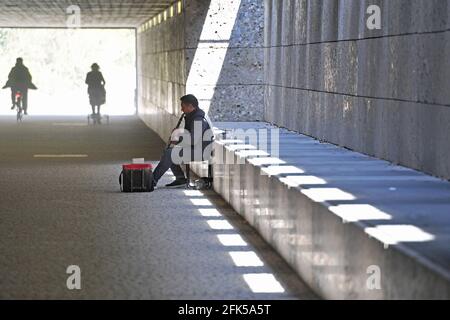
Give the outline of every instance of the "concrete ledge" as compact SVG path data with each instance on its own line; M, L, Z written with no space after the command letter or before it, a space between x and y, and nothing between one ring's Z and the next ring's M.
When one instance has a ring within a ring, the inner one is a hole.
M328 299L450 299L450 183L413 170L401 167L329 144L324 144L311 138L280 129L279 154L274 158L270 143L267 150L260 150L257 145L250 145L236 139L218 139L214 144L216 159L214 166L214 188L238 212L289 262L317 294ZM270 131L276 129L265 123L216 123L218 129L255 128L266 128ZM200 165L192 168L198 172L203 169ZM218 157L226 160L225 164L218 162ZM377 278L380 286L377 290Z

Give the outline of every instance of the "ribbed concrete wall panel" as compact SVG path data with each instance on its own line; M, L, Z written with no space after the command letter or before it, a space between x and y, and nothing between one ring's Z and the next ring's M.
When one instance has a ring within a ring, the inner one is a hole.
M310 0L280 1L266 0L265 63L264 68L266 85L265 98L265 119L270 122L317 138L446 178L450 178L450 167L446 165L450 149L441 137L450 136L449 126L442 119L450 118L450 59L450 38L449 25L450 1L442 0L425 1L417 0L405 0L393 1L381 0L369 1L351 0L335 1L331 0L315 1ZM369 30L366 25L368 5L378 5L381 9L381 30Z

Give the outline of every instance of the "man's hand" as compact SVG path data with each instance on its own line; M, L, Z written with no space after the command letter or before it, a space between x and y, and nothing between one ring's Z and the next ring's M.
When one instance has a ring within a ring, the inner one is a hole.
M171 142L171 144L176 144L180 142L180 138L183 134L185 130L181 128L177 128L179 129L176 129L172 132L170 140Z

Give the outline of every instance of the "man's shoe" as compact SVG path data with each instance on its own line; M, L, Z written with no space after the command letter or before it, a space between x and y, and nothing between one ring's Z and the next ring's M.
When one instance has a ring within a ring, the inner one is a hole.
M183 178L185 179L177 179L171 183L166 185L166 187L171 188L186 186L187 182L187 179Z
M150 192L152 192L156 190L157 188L157 182L153 181L152 182L152 189L151 187Z

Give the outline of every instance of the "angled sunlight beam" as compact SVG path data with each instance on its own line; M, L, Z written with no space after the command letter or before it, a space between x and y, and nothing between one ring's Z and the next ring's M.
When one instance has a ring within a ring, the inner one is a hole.
M240 251L236 252L228 252L231 257L235 265L239 267L260 267L264 266L264 264L261 260L256 254L255 252L251 251L243 252Z
M203 110L208 114L215 91L215 87L219 79L229 47L229 43L242 0L226 1L226 8L223 7L225 1L217 0L211 0L201 34L197 50L196 50L186 84L186 92L196 95L201 101Z
M252 156L256 157L258 156L266 157L270 155L266 152L262 150L242 150L236 152L236 155L240 157L248 157Z
M211 229L216 230L233 230L234 228L228 221L224 220L208 220L207 223Z
M281 183L282 182L288 186L288 188L297 187L304 185L325 185L326 181L322 179L315 176L289 176L281 178L280 179Z
M217 209L213 208L201 208L203 209L198 209L201 215L205 217L222 217L222 215Z
M393 245L404 242L428 242L434 240L435 236L429 233L428 233L417 227L412 225L380 225L373 227L365 228L365 232L370 236L379 240L385 245Z
M335 201L344 200L355 200L356 198L355 196L349 193L343 191L337 188L312 188L310 189L301 190L301 192L313 200L317 202Z
M276 279L273 274L263 273L259 274L244 274L243 276L245 281L250 288L254 293L281 293L285 292L285 290L280 283Z
M201 192L202 191L197 190L184 190L183 192L186 196L191 197L200 197L205 195Z
M255 150L256 148L255 146L247 144L232 144L234 145L229 145L225 146L226 149L231 151L246 150Z
M191 201L193 205L198 206L212 206L212 203L207 199L200 199L194 198L189 200Z
M276 165L286 164L286 162L278 158L272 157L260 157L256 158L248 159L248 162L256 166L275 165Z
M247 242L243 239L241 235L237 234L219 234L217 236L222 245L227 246L248 246Z
M306 172L304 170L294 166L292 166L272 165L265 168L262 168L261 171L269 176L274 176L290 174L302 174Z

